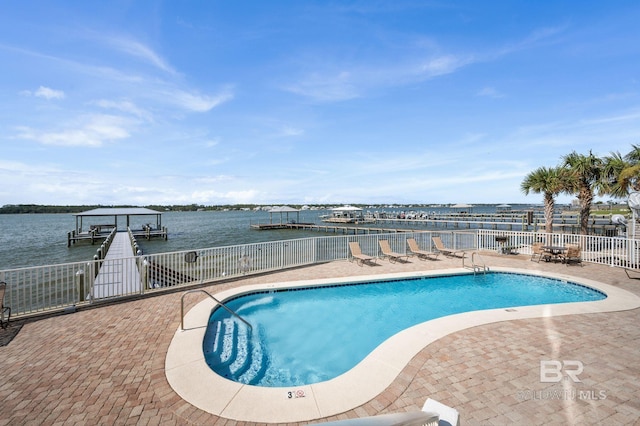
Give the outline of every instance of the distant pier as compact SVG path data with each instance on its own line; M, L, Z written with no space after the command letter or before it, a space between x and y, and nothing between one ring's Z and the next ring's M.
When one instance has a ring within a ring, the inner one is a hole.
M348 225L320 225L305 223L299 224L286 224L287 229L294 229L307 230L348 234L352 233L353 235L360 234L395 233L404 232L413 232L413 230L404 228L390 228L368 227Z
M386 233L420 231L426 229L434 230L441 229L463 230L481 229L532 232L545 231L545 222L542 216L528 212L528 214L499 214L477 215L469 214L447 215L440 215L423 218L373 218L374 227L369 220L367 226L358 226L358 224L328 224L318 225L314 223L285 223L251 224L251 228L258 230L291 229L310 230L331 233L355 234ZM612 222L610 215L593 215L589 222L589 231L591 235L617 236L619 232L619 225ZM580 233L579 216L562 214L554 217L553 231L563 233Z
M394 228L388 228L366 227L347 225L319 225L312 223L280 223L276 224L252 224L251 229L262 230L289 229L307 230L331 233L329 232L347 234L351 233L356 234L385 233L408 232L412 232L412 229Z

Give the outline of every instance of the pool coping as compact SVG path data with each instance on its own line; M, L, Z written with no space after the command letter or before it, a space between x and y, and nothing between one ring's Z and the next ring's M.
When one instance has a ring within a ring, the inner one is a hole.
M202 410L225 418L242 421L279 423L309 421L339 414L364 404L384 391L396 378L413 357L433 342L449 334L468 328L507 320L548 317L564 315L621 311L640 308L640 297L622 289L599 282L569 275L512 268L496 267L492 271L541 276L574 282L607 293L605 300L494 309L469 312L438 318L407 328L386 340L351 370L333 379L311 385L270 388L240 384L219 376L207 366L202 349L202 343L209 316L216 304L208 298L194 306L184 317L185 331L178 328L170 344L165 361L165 374L170 385L183 399ZM404 278L472 274L467 268L449 269L365 276L309 280L244 286L223 291L214 295L222 301L256 291L289 288L322 286L339 281L344 284Z

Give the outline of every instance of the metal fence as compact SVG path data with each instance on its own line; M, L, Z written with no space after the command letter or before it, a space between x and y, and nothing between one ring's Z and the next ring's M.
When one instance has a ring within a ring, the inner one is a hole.
M538 241L549 246L565 246L570 244L577 245L581 248L581 261L586 262L628 268L637 268L640 257L640 241L626 238L591 235L567 234L562 233L524 232L498 231L492 230L478 230L478 242L477 246L479 250L487 250L504 251L505 247L522 254L532 254L531 246ZM507 237L505 241L499 237Z
M267 242L147 255L117 259L95 259L91 261L0 271L0 280L7 283L6 305L12 307L12 316L31 315L50 311L68 309L100 301L154 292L169 287L185 287L247 275L351 258L348 243L358 241L363 253L372 256L381 256L378 240L388 240L393 251L403 254L407 252L406 239L415 238L422 250L436 251L430 236L439 235L446 246L453 249L504 251L505 245L521 254L531 254L531 244L540 241L552 245L578 244L582 249L582 261L609 265L631 267L637 264L638 250L634 240L600 236L488 230L466 231L435 231L319 237Z

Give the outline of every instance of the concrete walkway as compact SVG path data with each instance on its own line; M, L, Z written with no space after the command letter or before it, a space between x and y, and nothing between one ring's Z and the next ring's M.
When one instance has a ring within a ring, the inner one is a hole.
M637 424L640 418L640 309L630 311L508 321L484 325L453 333L430 344L414 357L389 387L370 401L354 409L326 420L419 410L429 397L459 410L462 424ZM165 357L172 338L180 323L180 291L26 323L12 342L0 349L0 424L208 424L233 425L238 423L206 413L183 400L170 388L165 375ZM405 264L380 261L379 266L361 267L349 262L334 262L205 287L212 294L228 288L251 284L460 267L460 259L421 261L414 258ZM588 264L583 267L531 262L527 256L482 254L488 265L551 271L583 277L619 287L640 295L640 280L630 280L622 270ZM541 383L540 364L543 360L578 361L583 365L579 384L567 379L557 383ZM188 307L202 300L200 295L187 296Z

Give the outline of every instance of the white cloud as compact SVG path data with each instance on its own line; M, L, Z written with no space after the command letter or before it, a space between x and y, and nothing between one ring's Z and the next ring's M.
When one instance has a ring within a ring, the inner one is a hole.
M143 119L147 121L153 121L152 115L147 111L135 105L133 102L124 100L124 101L99 100L95 102L96 105L106 109L114 109L122 112L129 113L139 118Z
M359 97L358 91L352 77L352 73L343 71L335 75L325 75L318 73L314 73L309 75L300 81L285 88L289 92L308 97L318 101L324 102L343 101Z
M280 131L274 136L277 137L289 137L298 136L304 134L304 130L296 128L289 126L285 126L280 129Z
M64 92L59 90L55 90L47 87L41 86L36 91L34 94L36 97L40 97L48 99L63 99L65 96Z
M498 91L493 87L485 87L483 88L477 92L476 96L495 98L501 98L505 97L505 95Z
M219 192L214 190L201 190L199 191L193 191L188 199L193 200L203 200L202 202L228 203L233 204L252 203L260 193L256 190L235 190L223 192Z
M171 74L178 74L163 58L147 46L137 41L121 37L113 37L108 39L107 40L108 44L125 53L135 57L139 58L148 62L160 69Z
M369 89L381 87L385 88L410 84L456 72L459 69L477 62L477 58L471 55L466 56L450 54L445 54L433 57L424 62L417 63L412 58L398 64L393 63L388 65L372 64L356 67L344 66L350 71L332 72L316 72L309 74L295 83L284 86L284 90L313 99L320 102L333 102L344 101L362 97Z
M17 137L20 139L32 140L45 145L66 146L101 147L105 142L128 138L130 134L126 127L130 124L122 117L107 115L95 115L81 118L84 123L78 127L54 131L42 131L26 127L20 127Z
M432 58L422 65L422 71L427 74L428 77L433 77L452 73L462 67L474 62L473 57L463 57L449 54Z
M59 90L55 90L44 86L40 86L35 92L28 90L21 91L20 94L26 96L33 96L48 99L46 100L57 99L64 99L65 95L63 91Z
M308 75L296 83L285 85L285 90L323 102L331 102L349 100L363 96L368 89L379 87L390 87L411 84L436 77L454 73L461 69L480 62L494 61L505 55L534 47L544 42L553 42L555 36L564 31L566 26L543 28L534 31L522 40L506 46L493 52L485 53L479 52L466 54L442 53L435 53L427 59L418 63L412 58L423 56L422 52L415 52L410 56L388 65L373 64L367 64L363 67L352 67L348 65L335 65L350 70L336 73L326 72L316 72ZM504 95L491 88L485 88L478 96L504 97ZM427 47L433 50L438 49L436 42L429 42Z
M554 42L554 37L562 33L567 29L568 25L563 25L556 27L546 27L537 29L533 31L526 37L522 40L508 45L502 48L497 54L497 56L505 55L532 48L544 43L550 43Z
M217 158L206 162L205 165L210 166L217 166L229 162L229 158L227 157L223 157L225 158Z
M187 110L198 112L206 112L229 100L233 99L234 95L229 89L224 89L221 93L215 96L211 96L188 92L180 90L176 90L166 94L169 97L168 100Z

